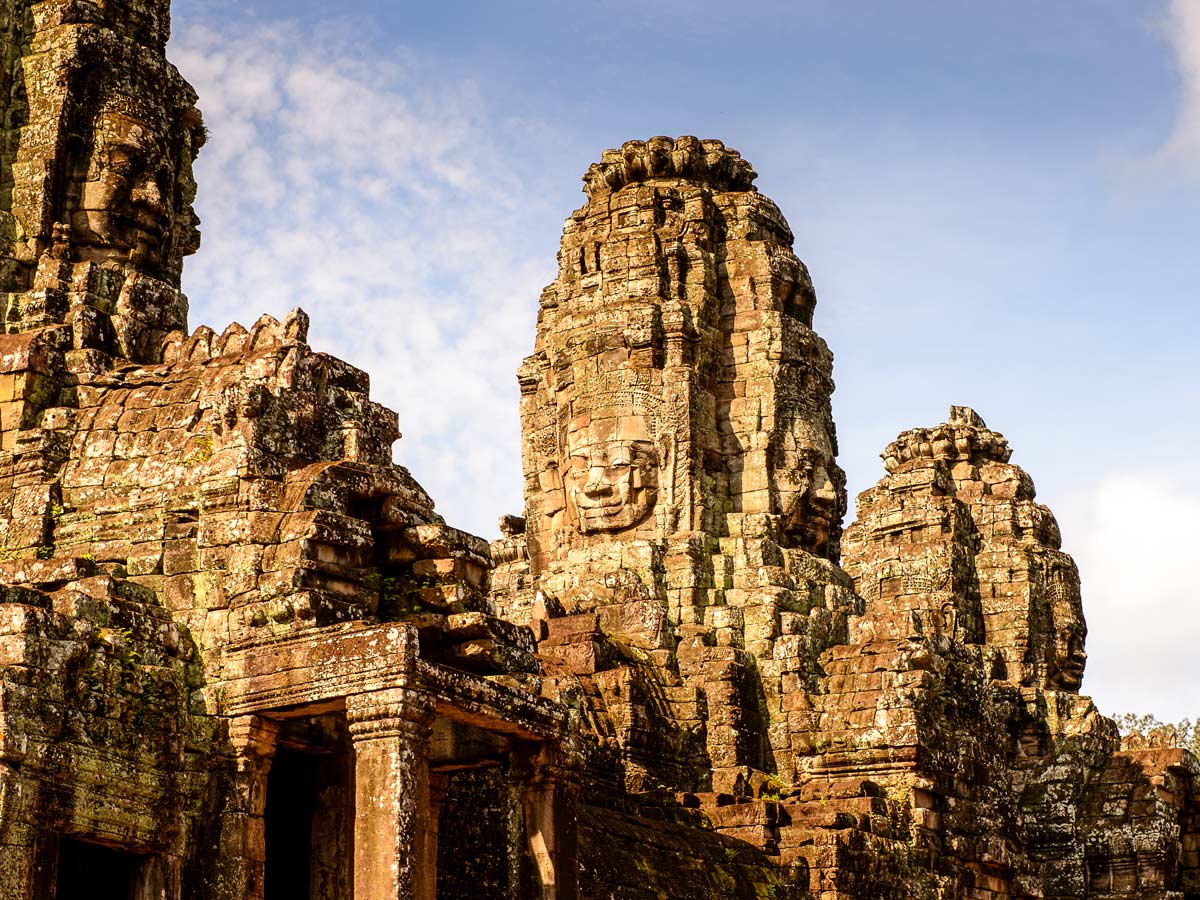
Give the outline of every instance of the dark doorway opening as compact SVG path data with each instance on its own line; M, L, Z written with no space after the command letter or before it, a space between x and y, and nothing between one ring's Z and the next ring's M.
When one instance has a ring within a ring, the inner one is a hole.
M273 762L268 777L268 788L265 812L265 900L310 900L313 819L316 806L318 758L301 753L280 751Z
M147 859L145 856L124 852L106 846L63 837L59 844L55 900L136 900L139 878Z
M353 763L344 715L335 713L284 720L281 724L276 753L268 777L264 818L266 855L264 877L265 900L343 900L353 895L353 840L354 796Z

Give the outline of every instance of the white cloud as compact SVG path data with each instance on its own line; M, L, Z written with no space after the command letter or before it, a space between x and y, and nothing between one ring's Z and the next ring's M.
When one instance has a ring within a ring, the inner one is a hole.
M1076 556L1083 580L1084 607L1089 626L1087 678L1084 687L1105 713L1128 712L1153 713L1163 720L1200 717L1200 669L1194 663L1200 628L1200 557L1196 550L1195 528L1200 519L1200 486L1160 472L1128 472L1107 476L1087 497L1061 511L1065 548Z
M279 316L296 305L311 313L313 346L345 358L372 374L373 397L399 411L405 437L395 448L398 461L410 467L453 525L491 535L497 515L522 508L515 368L532 347L536 297L553 274L554 247L531 246L529 221L547 213L498 145L505 127L470 80L448 78L436 65L397 48L385 58L290 25L236 22L216 28L184 22L170 48L171 58L197 89L211 137L196 166L204 247L185 266L184 283L193 303L192 324L251 323L263 310Z
M1192 175L1200 176L1200 0L1171 0L1167 22L1167 32L1175 53L1181 79L1181 93L1179 109L1171 136L1156 156L1156 161L1179 169Z

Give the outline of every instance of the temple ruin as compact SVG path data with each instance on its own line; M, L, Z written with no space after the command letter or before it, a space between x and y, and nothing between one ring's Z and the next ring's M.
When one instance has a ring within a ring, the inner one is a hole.
M658 137L609 150L584 175L586 202L565 223L556 280L541 293L533 352L519 367L525 507L491 544L446 524L423 489L392 458L398 419L370 399L367 373L308 346L305 313L189 332L181 265L199 245L192 164L206 137L195 94L166 58L168 0L0 0L0 301L0 897L13 900L725 900L1084 900L1200 898L1200 762L1164 733L1126 736L1080 692L1086 659L1080 578L1053 518L1004 438L968 407L952 407L946 423L906 431L883 451L885 476L857 499L857 520L842 530L848 502L831 409L833 355L814 329L815 291L780 209L755 189L752 166L720 141Z

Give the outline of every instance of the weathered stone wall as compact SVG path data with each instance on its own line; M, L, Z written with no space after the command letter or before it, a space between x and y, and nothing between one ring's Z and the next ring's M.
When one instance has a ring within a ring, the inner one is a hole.
M0 290L4 291L6 330L15 331L57 323L71 323L74 346L113 352L135 361L154 361L167 332L185 327L187 304L179 289L182 259L198 247L197 219L190 206L196 190L190 167L205 137L192 90L162 54L170 25L167 1L93 4L58 0L11 0L5 54L4 183L0 235Z
M61 566L52 574L70 583L48 595L12 588L2 607L3 706L4 716L0 766L4 783L0 881L8 896L35 896L34 868L53 868L57 835L88 835L98 841L157 856L169 882L178 890L187 847L204 809L214 798L214 779L220 776L218 724L193 717L190 694L202 682L199 655L185 633L137 587Z
M44 899L79 883L79 873L60 870L83 859L112 861L112 871L93 873L99 891L168 898L256 898L295 875L314 898L430 896L436 885L436 800L430 786L448 772L521 760L515 844L532 889L574 897L572 728L567 711L539 697L532 634L493 615L487 596L488 544L443 524L427 494L391 458L397 416L371 401L366 373L307 347L305 314L188 333L179 267L197 245L190 164L204 137L192 90L163 56L170 23L166 0L25 0L4 6L0 247L7 334L0 335L0 897ZM278 864L283 845L298 858L294 872Z
M713 832L711 822L696 810L650 806L637 814L596 807L585 808L581 820L581 835L587 851L580 865L581 896L593 898L621 898L625 900L654 900L666 896L683 900L808 900L806 871L781 868L755 844Z
M468 900L478 896L499 897L525 896L531 889L530 885L521 883L523 874L518 863L520 857L514 842L516 824L511 820L510 783L502 769L492 768L462 772L448 777L441 809L441 821L439 829L438 897L447 900Z
M12 205L16 183L14 167L20 132L28 117L28 105L25 97L21 61L28 49L29 22L27 6L19 0L3 0L0 4L0 109L4 112L0 123L0 249L0 291L8 292L20 283L20 276L17 262L10 249L19 239L19 224L13 213Z
M1086 658L1079 572L1005 439L964 406L940 426L908 430L884 451L886 476L858 499L858 520L842 533L846 499L832 415L832 353L814 330L815 292L780 210L753 187L754 169L720 141L658 137L609 150L583 177L588 202L565 223L557 279L542 293L534 352L519 369L526 507L491 545L447 525L409 473L391 462L397 416L370 400L368 375L308 346L305 314L188 333L180 266L198 244L191 164L205 137L193 92L163 55L170 24L167 0L0 0L0 283L6 319L0 339L0 897L48 900L79 883L78 860L106 861L99 888L167 900L260 900L288 890L319 900L495 896L546 900L974 898L1171 898L1200 896L1199 763L1160 733L1125 740L1080 691Z

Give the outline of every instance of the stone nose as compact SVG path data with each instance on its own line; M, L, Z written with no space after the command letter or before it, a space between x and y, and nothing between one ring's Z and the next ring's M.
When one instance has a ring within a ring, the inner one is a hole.
M147 176L134 185L131 195L131 199L134 204L145 208L156 214L160 214L165 211L165 206L163 194L155 178L151 176Z
M593 465L589 470L589 475L584 487L584 493L590 497L603 496L612 492L612 485L604 477L605 467L601 465Z
M835 503L837 498L836 490L831 480L823 468L816 473L813 482L812 494L814 499L823 505L831 505Z

